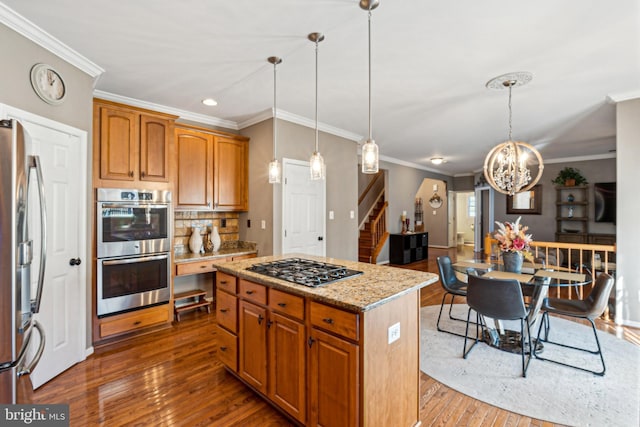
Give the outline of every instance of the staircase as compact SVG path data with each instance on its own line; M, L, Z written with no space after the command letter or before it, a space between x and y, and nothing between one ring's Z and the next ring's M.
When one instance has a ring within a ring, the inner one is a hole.
M371 263L375 264L378 256L389 234L386 229L386 210L389 202L385 201L384 184L384 175L381 171L370 183L359 199L359 212L367 212L361 220L358 249L358 260L361 262Z

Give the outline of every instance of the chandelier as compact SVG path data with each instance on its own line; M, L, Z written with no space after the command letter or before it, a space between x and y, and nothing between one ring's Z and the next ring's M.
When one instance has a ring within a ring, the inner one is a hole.
M276 152L277 142L276 144L277 128L277 123L276 92L276 66L281 63L283 59L273 56L267 59L269 63L273 64L274 72L274 85L273 108L273 160L269 164L268 173L269 179L269 183L274 184L279 184L281 181L281 166L277 159Z
M498 192L512 196L517 193L531 189L539 180L542 174L544 167L542 159L538 151L530 144L512 139L512 88L526 84L532 80L532 74L527 72L517 72L502 75L490 80L486 85L487 88L499 90L508 88L509 94L508 102L509 114L509 129L508 140L494 147L487 155L484 164L484 175L490 185ZM537 164L537 174L533 180L530 166Z
M325 179L326 171L326 167L324 160L319 151L318 144L318 43L324 40L324 35L316 32L308 34L308 39L315 43L315 101L315 149L310 159L310 176L311 180L321 180Z
M372 119L371 72L371 11L379 6L379 0L360 0L359 5L361 8L368 11L368 50L369 94L369 132L367 141L362 145L362 173L369 174L373 174L378 173L379 167L379 158L378 147L372 137Z

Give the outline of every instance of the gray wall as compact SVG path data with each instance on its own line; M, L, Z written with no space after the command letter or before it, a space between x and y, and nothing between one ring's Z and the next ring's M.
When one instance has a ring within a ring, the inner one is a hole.
M93 79L83 72L0 23L0 48L3 58L0 68L0 102L25 111L87 131L88 135L87 159L88 169L88 176L92 177L92 143L92 113ZM30 70L35 63L46 63L54 67L61 75L67 87L67 95L64 103L57 106L50 105L41 100L32 89L30 81ZM91 262L86 262L87 277L85 279L86 292L87 334L85 344L86 349L91 346L92 321L91 310L92 293L91 280ZM88 253L80 256L85 260L90 260L92 244L91 222L89 220L86 234L90 240L87 244ZM92 202L91 185L87 184L87 202ZM88 206L88 212L92 212L91 206Z
M617 105L617 224L619 232L617 236L617 257L618 269L616 273L616 297L617 302L616 313L616 322L633 326L640 327L640 280L636 264L640 258L640 228L638 224L638 212L640 212L640 197L638 197L638 183L640 179L640 172L638 168L638 159L640 159L640 119L640 98L622 102Z
M351 219L349 214L351 210L357 213L358 160L356 143L334 135L320 132L319 139L319 150L325 159L326 167L326 256L357 261L358 239L357 217ZM282 186L268 184L267 166L272 157L272 120L270 119L242 130L242 134L251 138L250 146L249 175L250 186L249 201L249 211L241 216L240 239L258 242L259 255L269 255L281 252L281 208ZM283 158L308 161L314 148L315 130L310 128L278 119L277 157L281 162ZM263 219L267 221L267 230L259 230L260 223ZM334 211L335 219L329 221L329 210ZM251 219L251 228L247 227L247 219Z
M533 235L534 240L541 241L555 241L556 218L556 196L555 185L550 183L564 167L573 167L579 169L581 173L587 180L589 184L588 194L589 200L588 215L590 219L588 226L589 233L615 234L616 230L615 224L594 222L594 199L593 184L597 182L616 182L616 159L604 159L598 160L545 164L544 172L539 182L542 187L542 215L522 215L521 223L528 226L530 231ZM515 221L519 215L506 215L506 195L495 193L495 221Z

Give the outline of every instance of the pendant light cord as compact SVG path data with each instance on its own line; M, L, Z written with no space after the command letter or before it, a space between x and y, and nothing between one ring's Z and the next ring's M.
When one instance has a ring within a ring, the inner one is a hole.
M371 68L372 70L371 63L371 44L372 46L371 39L371 17L372 15L369 9L368 16L368 65L369 71L368 69L369 79L369 141L373 140L372 139L372 87Z
M315 81L315 152L318 153L318 43L318 39L315 42L315 72L316 76Z
M509 94L508 100L509 116L509 128L508 141L512 141L512 87L514 83L513 81L510 81L508 86Z
M272 65L274 65L274 83L273 106L273 157L275 161L277 159L276 152L276 148L277 126L277 118L276 95L277 75L276 70L277 66L276 62Z

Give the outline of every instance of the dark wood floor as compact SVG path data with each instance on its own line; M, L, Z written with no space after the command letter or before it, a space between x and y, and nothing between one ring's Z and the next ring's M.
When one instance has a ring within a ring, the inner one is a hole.
M195 312L184 314L181 321L170 328L100 349L85 361L73 367L34 392L20 390L31 403L66 403L70 405L71 426L170 426L286 426L291 425L280 413L226 372L216 358L217 344L214 313ZM423 425L480 426L553 426L553 424L521 416L481 402L451 389L421 373L421 418ZM437 272L435 257L444 254L468 258L473 255L468 250L444 250L429 248L429 260L404 267L426 271ZM640 346L640 334L637 329L621 328L606 322L598 322L598 328L622 336ZM434 284L423 289L421 293L421 305L439 305L443 294L440 285Z

